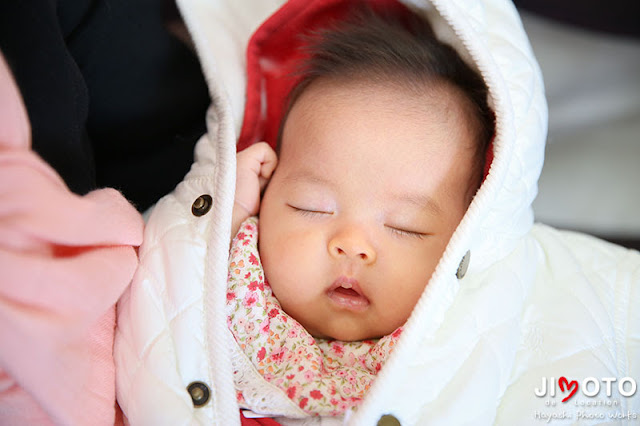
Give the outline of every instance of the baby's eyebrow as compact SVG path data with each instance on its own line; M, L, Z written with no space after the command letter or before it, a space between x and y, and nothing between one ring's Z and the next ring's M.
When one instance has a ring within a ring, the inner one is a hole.
M316 173L316 172L309 170L297 170L286 175L283 179L286 182L294 183L298 183L302 182L328 186L333 187L335 186L335 183L329 179Z
M394 194L391 199L396 202L404 203L408 203L413 205L421 209L424 209L436 215L442 214L442 209L436 201L431 197L425 194L420 194L407 193L403 194Z

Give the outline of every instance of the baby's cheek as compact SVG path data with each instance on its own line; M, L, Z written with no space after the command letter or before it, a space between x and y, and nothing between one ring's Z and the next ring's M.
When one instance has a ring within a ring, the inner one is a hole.
M322 275L321 270L322 259L318 258L319 248L317 243L303 233L295 233L281 232L269 241L269 251L264 263L265 274L277 298L286 303L287 299L294 297L300 300L311 295L317 283Z
M398 281L402 283L402 293L414 299L413 303L415 304L429 281L442 254L442 250L438 247L432 247L428 249L416 250L409 254L401 260L396 261L400 266L402 276ZM411 303L405 302L406 305Z
M318 248L316 244L313 244L312 240L303 236L305 235L291 233L278 236L274 245L278 266L277 268L281 270L281 275L286 275L294 277L303 277L313 268L314 262L318 261L317 256Z

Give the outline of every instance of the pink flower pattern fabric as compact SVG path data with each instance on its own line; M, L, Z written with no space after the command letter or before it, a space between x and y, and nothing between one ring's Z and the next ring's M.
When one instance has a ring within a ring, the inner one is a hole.
M299 407L309 415L335 416L355 407L360 403L402 333L401 327L382 339L353 342L314 339L303 326L283 311L264 276L257 247L258 235L258 221L256 217L245 220L232 243L229 264L227 299L227 316L228 326L241 349L252 365L266 381L282 390ZM251 409L242 394L238 391L238 402L242 408Z

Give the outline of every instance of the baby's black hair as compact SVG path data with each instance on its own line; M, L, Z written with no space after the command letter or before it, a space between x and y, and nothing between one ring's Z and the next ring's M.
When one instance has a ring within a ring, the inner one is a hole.
M482 77L464 61L455 49L437 39L431 26L425 19L403 8L379 7L375 9L362 0L357 0L350 4L350 12L347 18L306 35L305 47L307 59L302 65L298 73L300 80L289 95L287 109L280 125L278 144L279 148L286 119L295 102L310 84L319 79L350 79L368 81L391 81L424 90L425 83L434 87L449 85L459 89L463 96L468 99L470 108L465 108L476 132L477 144L476 155L478 186L482 177L487 149L493 137L495 125L495 116L488 103L488 89Z

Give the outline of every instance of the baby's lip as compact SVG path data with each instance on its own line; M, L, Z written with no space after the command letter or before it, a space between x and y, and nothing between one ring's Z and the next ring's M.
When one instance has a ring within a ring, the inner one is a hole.
M339 276L329 288L327 294L330 299L341 308L358 312L366 309L370 305L370 301L364 294L360 287L359 283L356 279L343 276Z

